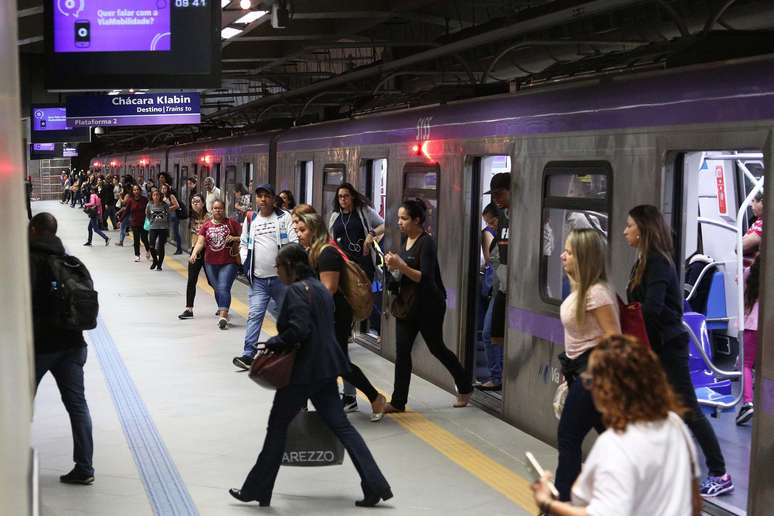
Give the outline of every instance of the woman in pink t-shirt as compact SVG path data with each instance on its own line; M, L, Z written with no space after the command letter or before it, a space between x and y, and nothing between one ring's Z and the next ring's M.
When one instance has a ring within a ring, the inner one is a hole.
M93 233L94 231L105 240L105 245L109 245L109 237L100 229L100 222L102 218L103 209L101 200L97 194L96 190L92 190L89 200L84 206L84 210L89 215L88 234L88 239L84 246L91 246Z
M568 236L561 258L564 270L570 280L571 292L560 307L560 316L564 328L565 352L560 355L563 375L568 387L568 391L558 428L558 445L559 457L556 475L556 485L562 501L569 501L571 488L581 470L583 440L593 427L600 433L604 430L600 414L595 407L590 392L582 386L580 375L586 368L591 351L606 335L619 334L621 331L615 295L608 286L605 268L606 256L606 244L603 238L594 228L573 229Z
M753 416L753 370L757 358L758 336L759 285L760 267L760 255L756 255L750 267L746 268L744 275L745 280L744 299L745 310L743 344L744 348L743 381L743 403L736 418L736 425L742 425L750 420Z
M744 266L749 267L755 256L759 251L762 240L763 232L763 214L764 210L763 201L763 192L761 190L751 202L751 208L756 219L743 237L742 245L743 243Z
M190 262L195 264L201 251L205 249L204 265L207 276L213 286L218 307L218 326L223 330L227 329L231 297L231 289L238 272L237 258L232 252L233 243L238 242L241 231L241 226L233 220L225 218L225 204L220 199L212 202L212 219L205 222L199 230L199 238L191 254Z

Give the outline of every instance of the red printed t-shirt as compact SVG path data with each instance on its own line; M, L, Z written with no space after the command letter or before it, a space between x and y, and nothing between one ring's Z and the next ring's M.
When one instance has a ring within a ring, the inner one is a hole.
M239 224L231 219L224 219L222 223L218 223L213 220L206 221L201 227L198 234L205 237L205 263L216 265L222 265L236 262L235 258L230 255L230 245L227 245L226 239L229 235L238 237L241 233L241 228Z
M756 235L761 238L763 237L763 217L758 217L745 234L745 236L750 235ZM758 251L753 251L745 254L743 258L743 262L745 267L749 267L751 265L754 258Z

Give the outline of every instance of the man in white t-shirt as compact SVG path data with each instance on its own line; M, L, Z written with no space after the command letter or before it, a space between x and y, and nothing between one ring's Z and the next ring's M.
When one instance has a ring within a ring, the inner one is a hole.
M215 186L215 183L212 177L206 177L203 182L205 189L206 195L205 202L206 208L208 213L212 213L212 205L217 199L225 203L221 190Z
M248 370L257 351L257 345L261 332L262 324L269 301L273 299L279 307L285 291L285 285L278 279L275 264L278 251L282 246L298 241L289 213L275 207L275 194L272 186L268 184L259 184L256 189L256 211L248 211L243 224L240 242L240 255L250 286L248 298L249 308L243 354L232 360L233 365Z

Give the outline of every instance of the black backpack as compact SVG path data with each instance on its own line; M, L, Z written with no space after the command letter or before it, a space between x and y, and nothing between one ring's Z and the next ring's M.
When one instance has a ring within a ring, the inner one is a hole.
M67 255L49 255L48 262L52 276L51 288L52 308L50 315L53 324L58 328L70 330L89 330L97 327L97 318L99 310L98 294L93 287L93 282L89 272L83 263L76 257Z

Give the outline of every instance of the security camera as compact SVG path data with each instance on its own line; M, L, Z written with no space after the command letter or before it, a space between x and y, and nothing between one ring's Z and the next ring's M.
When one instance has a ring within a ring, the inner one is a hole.
M291 8L290 3L286 0L276 0L272 6L271 15L271 26L275 29L284 29L288 27L290 22L290 12Z

